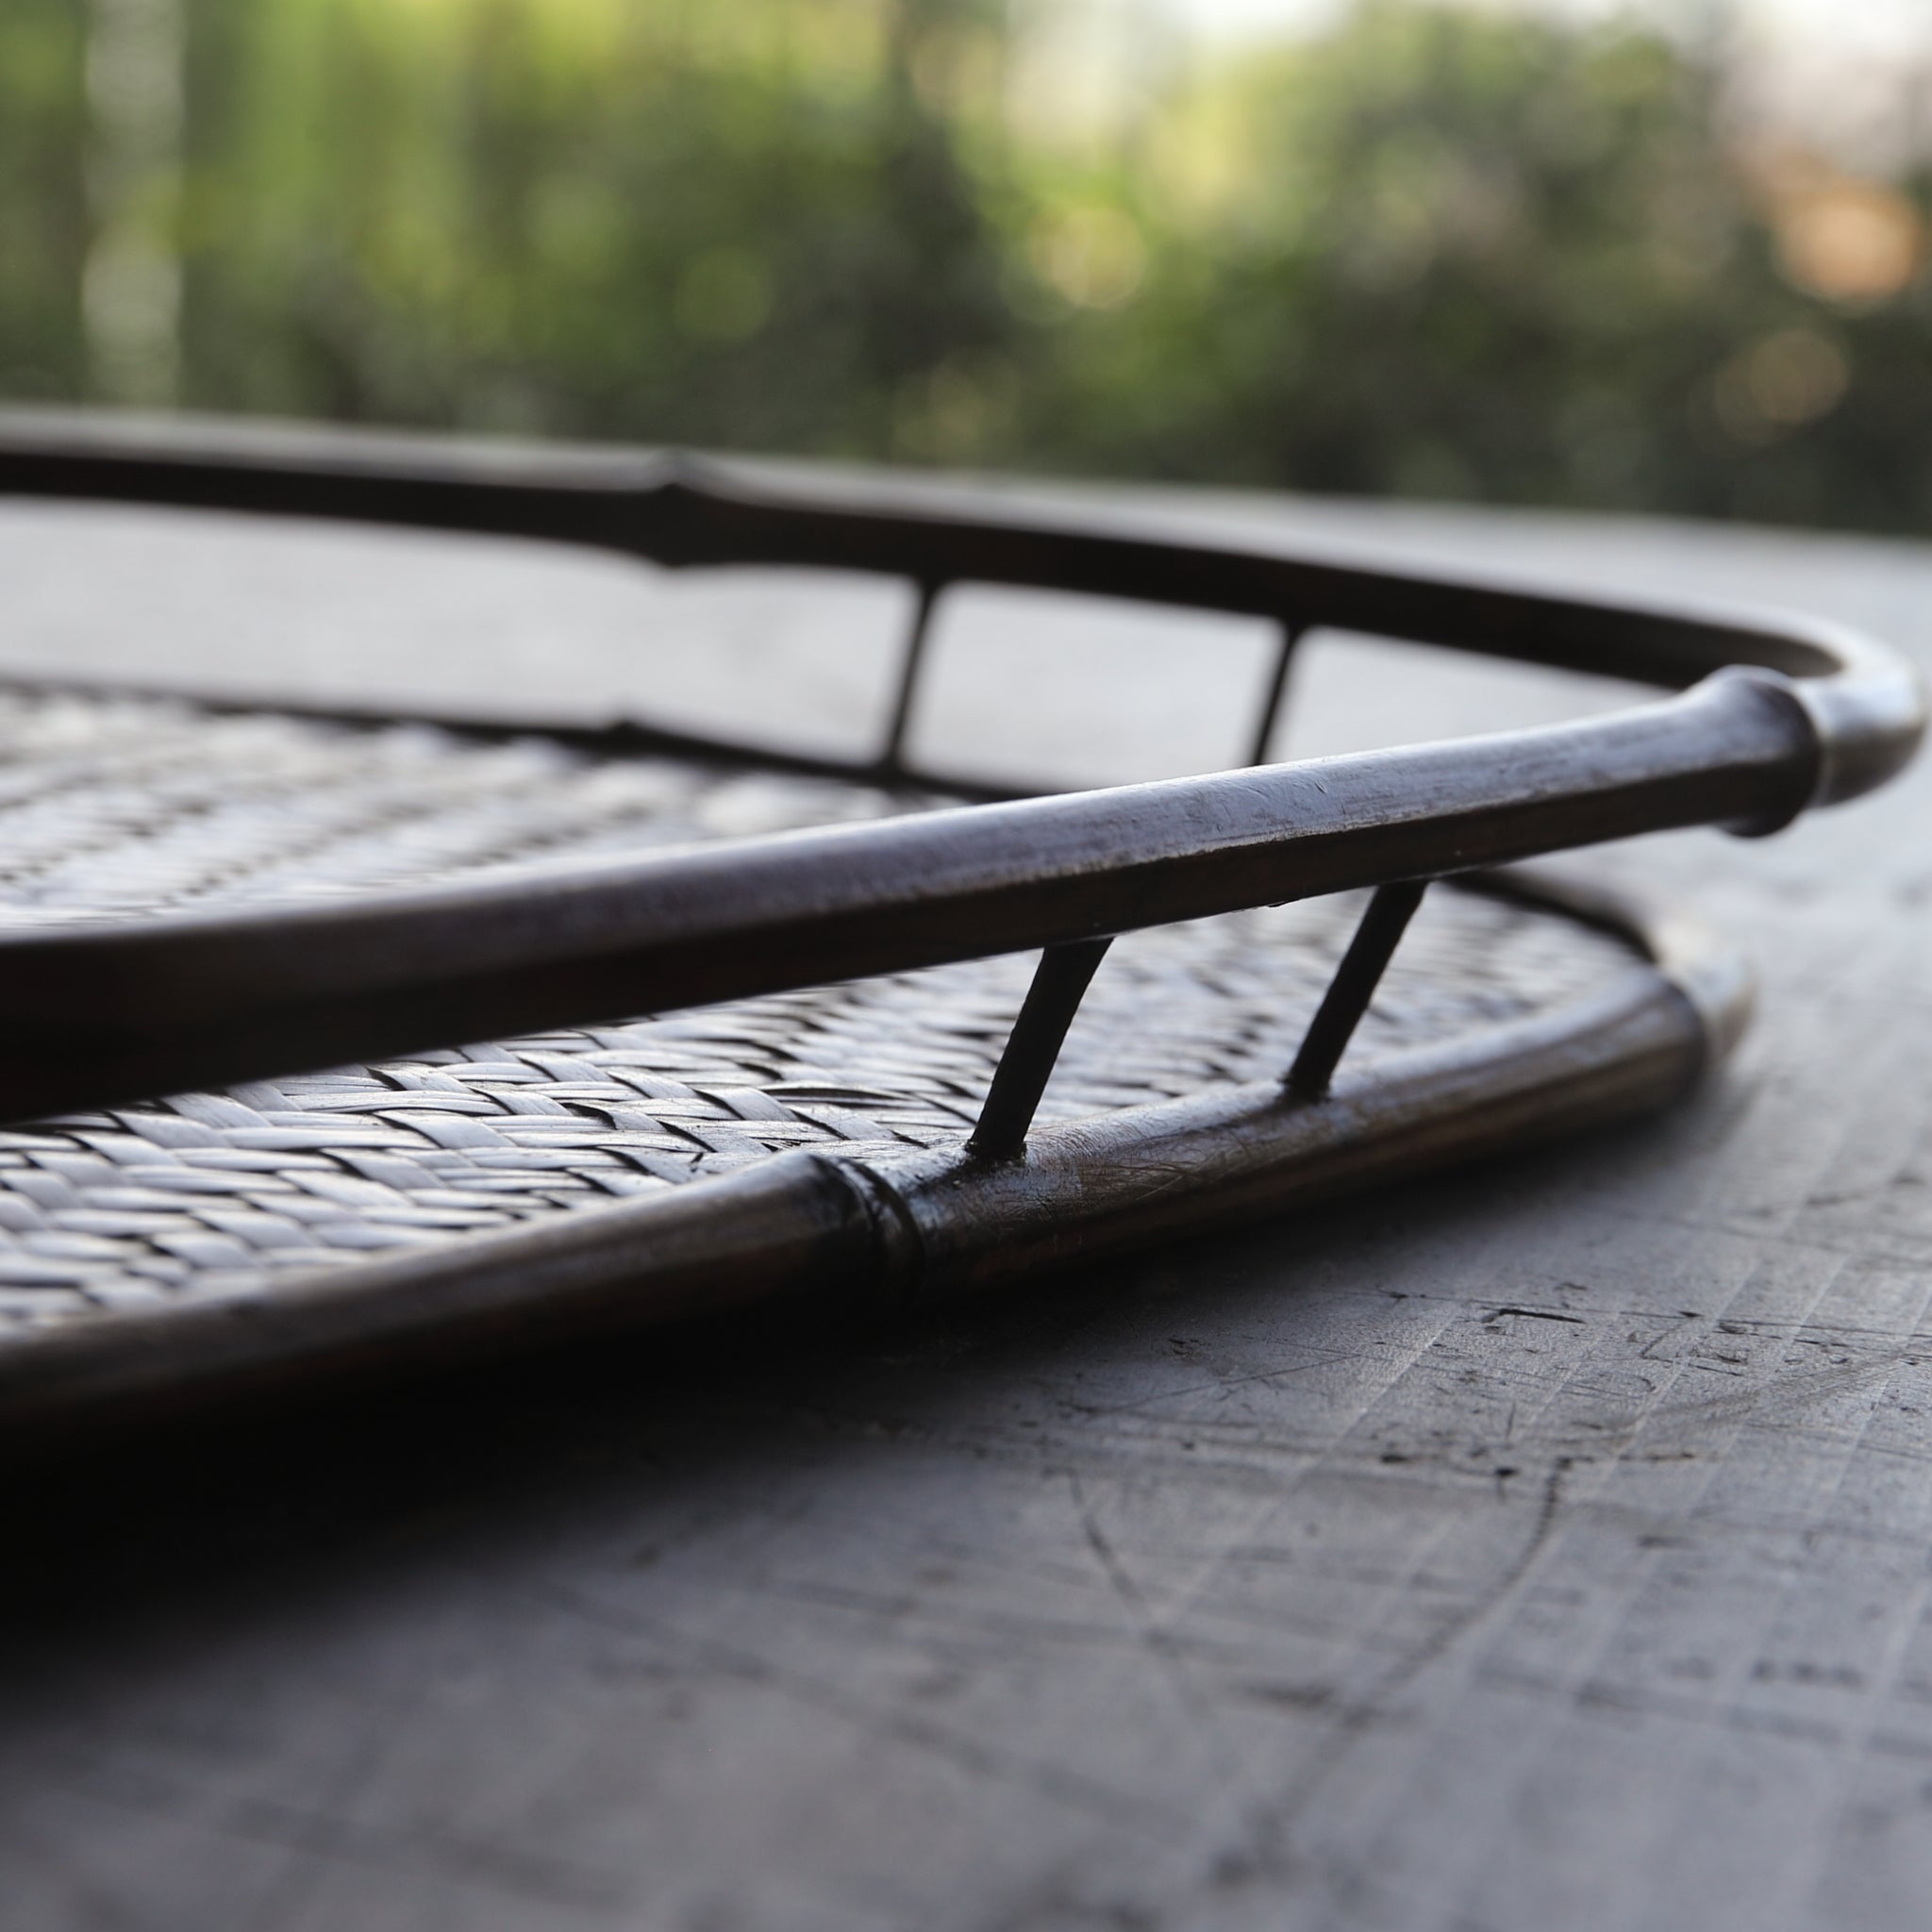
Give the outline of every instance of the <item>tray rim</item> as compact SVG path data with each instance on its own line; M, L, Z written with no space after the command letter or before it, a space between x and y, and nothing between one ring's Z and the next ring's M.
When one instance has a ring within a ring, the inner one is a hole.
M112 681L0 675L10 689L165 697L200 708L546 738L607 754L667 755L943 792L970 802L920 814L301 906L168 913L120 925L0 931L0 1118L17 1119L340 1063L1042 947L1043 964L993 1083L1018 1091L1000 1136L934 1152L854 1146L785 1153L658 1194L178 1304L29 1330L0 1346L0 1428L131 1420L241 1389L430 1365L541 1340L795 1302L814 1312L901 1313L1196 1225L1225 1224L1668 1105L1724 1057L1749 1019L1751 975L1731 948L1638 895L1515 870L1520 860L1636 833L1709 823L1755 835L1882 783L1910 759L1926 724L1920 680L1890 651L1840 628L1785 616L1578 597L1338 558L1149 534L1138 519L1015 516L1008 506L916 506L848 484L770 483L676 457L39 412L0 412L0 492L314 517L572 542L681 567L799 563L907 575L920 591L886 742L874 760L811 759L629 722L603 731L298 705ZM1028 794L919 769L903 755L928 621L944 586L968 581L1077 591L1274 618L1282 636L1257 758L1302 632L1327 625L1658 684L1674 694L1578 723L1134 786ZM1322 1007L1343 1045L1424 885L1441 878L1619 933L1642 956L1612 985L1539 1014L1301 1085L1251 1083L1030 1131L1032 1109L1099 953L1116 933L1368 886L1377 896ZM1357 962L1380 905L1387 945Z
M1633 891L1540 868L1458 879L1457 886L1609 932L1633 945L1632 965L1606 986L1550 1009L1344 1071L1320 1097L1257 1081L1042 1127L1014 1158L988 1159L969 1150L857 1145L775 1153L733 1172L528 1224L161 1306L27 1329L0 1344L0 1434L97 1434L320 1385L367 1385L540 1346L629 1335L696 1319L761 1321L774 1307L795 1307L818 1322L902 1320L1051 1269L1087 1262L1205 1224L1223 1229L1656 1110L1676 1102L1724 1059L1747 1026L1757 990L1748 962L1700 921Z
M298 909L184 911L101 928L0 932L0 1116L15 1118L408 1051L431 1040L514 1035L625 1011L661 1010L1004 952L1092 942L1124 930L1357 887L1426 880L1642 832L1712 822L1757 833L1882 782L1912 756L1926 721L1919 679L1891 652L1840 628L1783 617L1582 598L1285 552L1154 536L1136 525L916 508L849 488L777 490L664 456L28 411L0 413L0 492L225 508L564 541L682 566L799 562L910 576L922 592L891 735L880 759L839 774L942 788L901 756L927 617L942 586L965 580L1066 589L1276 617L1284 625L1283 668L1299 630L1317 623L1661 684L1677 695L1580 723L1142 785L1037 796L600 863L568 863L501 880L336 899Z

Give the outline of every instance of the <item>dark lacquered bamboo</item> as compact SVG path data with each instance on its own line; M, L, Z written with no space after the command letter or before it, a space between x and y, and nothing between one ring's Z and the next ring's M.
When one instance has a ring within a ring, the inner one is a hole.
M1682 694L1603 719L1483 739L961 809L312 907L167 915L116 927L0 934L0 1115L12 1117L598 1018L765 992L1022 948L1071 944L1223 910L1485 867L1613 838L1708 822L1760 831L1879 781L1910 754L1924 723L1917 682L1885 652L1832 631L1598 603L1087 527L951 513L809 491L779 496L648 458L47 419L0 422L0 490L374 521L590 543L671 563L791 562L905 574L923 586L924 609L943 584L968 579L1077 590L1346 626L1660 683Z
M1681 921L1656 923L1637 902L1525 878L1486 886L1529 904L1553 905L1648 945L1657 961L1565 1008L1391 1059L1366 1076L1343 1074L1319 1103L1261 1083L1037 1130L1023 1159L992 1161L944 1152L787 1153L742 1172L541 1224L192 1302L25 1334L0 1350L0 1429L126 1424L236 1391L439 1365L542 1341L791 1304L820 1316L903 1311L974 1294L1039 1271L1120 1253L1204 1224L1224 1225L1650 1110L1678 1098L1744 1024L1753 990L1738 956Z
M1379 887L1372 897L1353 939L1288 1071L1286 1084L1292 1093L1317 1099L1325 1093L1354 1032L1367 1011L1384 974L1426 889L1426 881L1404 881Z

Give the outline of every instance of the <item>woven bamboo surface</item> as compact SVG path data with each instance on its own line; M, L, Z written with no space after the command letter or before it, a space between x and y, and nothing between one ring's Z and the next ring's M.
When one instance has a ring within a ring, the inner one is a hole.
M306 1074L0 1131L0 1334L236 1288L652 1191L809 1144L951 1145L969 1131L1032 970L1026 955ZM0 917L19 924L137 917L151 910L412 885L462 873L876 816L944 802L851 783L660 758L591 757L536 736L501 742L410 724L360 728L276 714L221 715L164 698L0 691ZM1280 1074L1359 911L1354 895L1126 937L1108 958L1068 1041L1041 1114L1058 1121ZM1629 967L1623 944L1563 920L1440 891L1426 905L1351 1051L1356 1064L1562 1003Z

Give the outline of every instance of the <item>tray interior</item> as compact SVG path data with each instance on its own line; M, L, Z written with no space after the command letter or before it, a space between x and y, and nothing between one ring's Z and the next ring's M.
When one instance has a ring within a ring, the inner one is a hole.
M969 1132L1032 971L1030 954L413 1056L0 1130L0 1337L47 1323L94 1319L514 1224L710 1175L802 1145L955 1145ZM660 757L599 757L537 735L500 741L412 724L358 727L273 712L217 714L178 699L20 690L0 691L0 919L17 924L137 918L164 908L294 899L924 808L948 800L848 781ZM1357 895L1127 935L1109 955L1071 1034L1039 1117L1046 1124L1281 1074L1360 909ZM1350 1051L1351 1067L1565 1003L1629 970L1634 955L1620 940L1560 917L1441 890L1430 895Z

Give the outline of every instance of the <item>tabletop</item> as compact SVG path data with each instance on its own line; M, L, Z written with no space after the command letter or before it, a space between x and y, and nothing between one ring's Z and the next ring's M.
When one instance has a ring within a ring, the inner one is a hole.
M666 1929L670 1932L1125 1932L1290 1926L1424 1932L1922 1925L1932 1876L1932 764L1885 792L1761 842L1677 834L1591 856L1600 873L1670 890L1747 941L1763 979L1757 1027L1725 1073L1674 1114L1322 1210L1144 1253L911 1331L738 1344L668 1337L442 1386L368 1392L192 1442L127 1442L97 1459L15 1467L1 1513L0 1927ZM586 718L637 706L672 724L740 717L832 750L863 742L904 609L892 588L691 580L527 547L16 503L0 506L6 667L294 696ZM1229 762L1270 645L1259 626L984 591L943 610L923 726L934 747L1102 780ZM1141 492L1100 499L1119 515L1562 583L1799 608L1857 624L1932 665L1932 549L1880 541L1491 512ZM1522 724L1615 700L1616 690L1324 635L1299 660L1283 756Z

